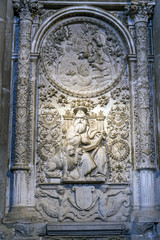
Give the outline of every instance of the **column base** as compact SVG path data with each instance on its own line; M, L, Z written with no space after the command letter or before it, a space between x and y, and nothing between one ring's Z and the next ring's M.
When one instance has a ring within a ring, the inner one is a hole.
M156 209L153 207L144 207L138 212L137 217L137 221L140 222L151 222L160 223L160 211Z
M11 212L8 213L3 220L4 223L12 223L17 222L26 223L37 222L38 220L38 218L34 207L22 206L18 206L20 207L13 207L11 211Z

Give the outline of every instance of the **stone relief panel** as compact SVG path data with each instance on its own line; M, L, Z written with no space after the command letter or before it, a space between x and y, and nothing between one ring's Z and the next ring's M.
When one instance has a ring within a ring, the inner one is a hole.
M40 219L57 222L74 221L126 221L128 217L130 209L130 203L129 172L131 159L130 154L130 111L127 64L126 59L127 51L121 38L118 32L110 25L101 21L86 17L79 18L75 18L64 20L54 25L46 34L41 46L39 68L38 105L37 144L37 191L35 196L37 200L36 209Z
M42 62L43 70L47 76L48 80L58 88L72 95L81 96L95 96L109 90L116 82L120 80L123 75L126 68L126 51L121 39L116 31L108 24L101 21L86 17L80 18L75 17L75 18L63 21L52 28L47 35L43 43L42 50Z
M107 179L107 163L106 140L106 133L104 130L104 121L105 117L101 111L97 114L92 112L90 116L87 108L83 106L74 108L73 112L69 110L66 110L65 115L60 116L58 110L54 107L52 103L48 103L41 107L39 118L39 124L38 155L37 167L38 171L38 181L43 182L47 179L52 179L59 178L63 182L94 182L98 181L103 182ZM74 102L70 104L76 103Z
M93 186L86 186L86 185L67 187L59 186L54 189L50 190L38 189L36 193L37 203L36 208L39 213L39 218L44 219L50 221L60 222L71 221L78 221L78 222L99 220L100 221L125 221L129 215L130 199L131 192L128 187L121 189L112 189L107 185L102 185L99 189Z

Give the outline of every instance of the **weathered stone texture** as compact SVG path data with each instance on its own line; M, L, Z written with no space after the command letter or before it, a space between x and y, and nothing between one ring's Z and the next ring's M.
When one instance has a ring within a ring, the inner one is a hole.
M9 158L9 151L8 153L9 145L9 124L10 102L10 95L11 73L11 60L12 48L13 16L13 12L12 1L1 1L0 4L0 190L1 194L0 203L0 219L4 216L5 208L5 201L7 174L9 162L8 160Z

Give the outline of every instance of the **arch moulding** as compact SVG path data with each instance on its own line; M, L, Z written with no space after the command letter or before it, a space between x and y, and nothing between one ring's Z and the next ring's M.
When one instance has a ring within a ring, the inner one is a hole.
M69 7L61 10L57 12L50 17L46 19L40 27L34 37L33 42L32 40L31 52L32 54L39 53L40 45L47 31L57 22L68 17L85 15L90 16L97 18L103 19L115 27L120 33L124 39L127 44L128 52L129 55L134 55L136 54L135 49L135 45L131 35L127 28L122 24L120 20L111 14L105 11L95 7L83 6L78 6L76 7Z

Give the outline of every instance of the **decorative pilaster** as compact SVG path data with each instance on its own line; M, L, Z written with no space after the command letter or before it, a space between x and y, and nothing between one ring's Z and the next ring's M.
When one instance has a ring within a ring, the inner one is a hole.
M148 19L151 14L153 10L153 7L148 5L148 3L141 3L137 4L131 5L131 14L133 17L135 22L136 36L136 40L137 62L137 69L138 95L139 107L138 105L139 111L139 118L140 140L140 144L141 144L140 148L141 152L138 164L138 168L154 168L154 160L152 156L152 141L151 122L150 103L149 82L149 78L148 55Z
M38 0L27 0L29 1L23 0L24 1L18 0L13 0L13 5L15 9L18 13L20 18L20 40L19 44L18 67L18 73L17 96L16 119L16 125L15 148L15 162L12 168L14 175L14 193L13 200L14 198L13 205L16 206L26 206L27 202L27 171L29 170L28 161L28 153L29 149L28 147L29 133L28 129L29 111L29 89L30 67L31 38L32 22L32 17L37 9Z
M151 125L150 97L149 80L149 75L148 52L148 20L151 15L153 11L153 6L148 3L144 2L140 2L138 3L132 4L130 9L131 15L135 21L136 39L137 63L137 82L138 104L138 114L139 130L138 128L139 134L139 159L136 159L137 163L137 168L140 172L140 181L141 203L141 208L146 207L154 207L154 177L155 163L152 142L152 134L153 136Z

